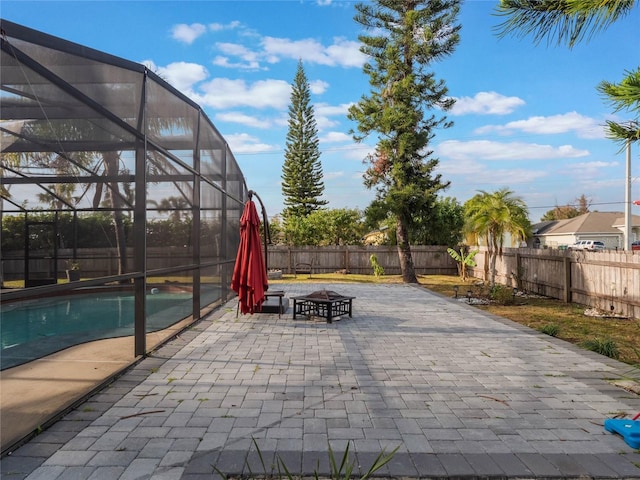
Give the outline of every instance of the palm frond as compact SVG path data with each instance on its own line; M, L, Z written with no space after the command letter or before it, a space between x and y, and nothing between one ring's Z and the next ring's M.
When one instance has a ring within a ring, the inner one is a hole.
M611 121L607 121L605 130L607 137L615 141L625 144L629 141L634 142L640 142L640 122L635 121L623 123L618 123Z
M535 43L539 43L546 39L548 43L567 44L570 48L584 39L588 39L629 13L635 5L638 0L502 0L496 10L496 15L506 19L496 27L497 35L501 38L510 35L518 37L532 36Z
M629 71L625 72L625 76L618 84L606 81L601 82L598 86L598 90L604 97L606 102L613 107L615 112L626 110L640 114L640 67L633 71Z

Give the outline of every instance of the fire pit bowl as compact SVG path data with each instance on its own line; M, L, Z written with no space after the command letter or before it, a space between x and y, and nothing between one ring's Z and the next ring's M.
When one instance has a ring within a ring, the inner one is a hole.
M352 300L356 297L346 296L342 295L334 291L324 290L319 290L303 296L293 297L293 319L297 319L297 315L303 315L307 317L316 316L325 318L327 323L331 323L334 317L347 314L352 318Z

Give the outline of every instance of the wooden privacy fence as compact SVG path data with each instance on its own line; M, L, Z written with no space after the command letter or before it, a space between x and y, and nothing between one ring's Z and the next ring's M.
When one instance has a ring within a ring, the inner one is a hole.
M601 252L572 251L549 249L511 248L503 250L503 255L497 258L496 267L496 282L530 292L562 300L568 303L573 302L632 318L640 318L640 253L634 252L606 250ZM482 247L475 258L478 266L468 269L470 276L490 282L490 268L488 251Z
M118 250L114 248L89 248L87 249L77 249L75 253L83 277L92 278L114 275L118 274ZM190 248L176 247L149 247L147 251L147 270L167 268L193 263L193 256ZM2 272L4 280L10 280L23 279L25 275L24 261L24 251L8 251L2 253ZM30 268L32 273L45 273L52 276L53 266L52 256L46 257L42 252L36 252L36 256L30 260ZM67 266L67 261L75 257L72 249L58 249L57 269L59 278L64 277ZM127 248L128 264L133 266L133 248Z
M314 273L331 273L339 271L345 271L356 274L373 274L373 268L370 261L370 255L375 254L379 263L384 269L386 274L401 274L397 248L386 246L329 246L324 247L304 246L297 247L277 246L269 246L268 253L268 268L279 270L292 274L296 264L304 263L311 264ZM442 246L411 246L411 252L417 274L434 274L457 275L457 265Z

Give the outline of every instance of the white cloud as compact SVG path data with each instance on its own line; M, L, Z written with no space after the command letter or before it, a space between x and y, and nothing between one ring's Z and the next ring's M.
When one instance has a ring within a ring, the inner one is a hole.
M482 171L474 173L472 181L478 184L491 184L496 186L495 188L500 188L498 186L497 179L502 179L504 185L517 185L530 184L549 175L548 171L528 169L506 169L490 170L485 168Z
M314 104L314 116L319 130L325 130L333 127L339 124L340 122L331 118L337 116L344 117L348 110L350 104L330 105L323 103Z
M610 167L618 166L619 162L592 161L593 162L580 162L572 164L572 172L574 168L582 169Z
M515 142L506 143L483 140L463 142L455 140L441 142L436 149L438 155L454 160L468 160L472 159L481 160L542 160L576 158L589 155L588 150L577 149L569 145L556 147L549 145L541 145L533 143Z
M319 131L325 131L339 125L339 122L328 117L320 115L315 115L316 124Z
M333 44L327 48L327 53L331 58L335 60L336 64L346 67L350 67L361 68L365 63L367 58L360 50L360 43L339 38L335 38Z
M272 122L267 120L263 120L240 112L227 112L223 113L219 113L215 115L215 120L218 121L232 123L236 123L244 125L248 127L263 129L268 128L272 126Z
M157 73L159 67L151 60L146 59L148 60L143 60L138 63L140 63L145 66L150 70L155 73Z
M245 46L240 44L235 43L221 42L217 42L216 47L223 53L229 55L239 56L245 60L254 60L257 58L257 54L249 49Z
M289 120L288 116L285 112L281 112L281 114L272 118L272 120L275 126L284 127L288 127L288 122Z
M535 134L561 134L570 132L574 132L579 138L605 138L604 127L598 123L595 119L581 115L574 111L568 113L549 116L536 116L523 120L509 122L504 125L489 125L479 128L474 131L475 134L484 134L492 132L496 132L504 135L508 135L518 131Z
M345 116L348 112L348 110L353 103L342 104L336 105L331 105L324 103L318 103L314 105L314 112L319 115L330 116L337 116L335 115Z
M323 180L332 180L344 176L344 171L336 171L334 172L327 172L323 174Z
M219 52L212 62L217 66L227 68L236 68L248 70L260 70L262 62L273 64L285 59L301 60L305 63L349 68L356 67L360 69L367 59L360 51L360 43L340 37L334 38L331 44L326 45L312 38L296 40L266 36L262 37L256 33L242 27L240 22L235 21L227 24L214 23L208 24L208 29L215 32L234 29L241 29L239 35L253 38L252 42L259 41L255 48L240 43L222 42L214 44ZM199 37L206 33L207 26L197 23L189 25L185 24L175 25L172 30L172 37L177 40L190 45ZM326 89L326 84L318 83L314 88Z
M501 188L502 186L533 183L539 179L547 177L550 173L546 170L541 170L522 168L506 168L496 169L488 168L486 164L476 160L468 158L454 161L441 161L437 168L437 173L444 174L447 178L456 177L452 184L455 186L465 185L465 188L480 189L488 189Z
M181 24L175 25L172 29L172 38L186 44L192 44L195 40L206 32L206 26L202 24L198 23L194 23L190 25L185 24Z
M345 103L340 105L331 105L322 102L314 104L313 109L314 116L318 130L322 131L335 126L339 124L340 122L331 118L338 116L343 117L347 114L350 104Z
M363 161L371 154L375 153L375 145L369 145L362 143L360 144L353 144L349 149L345 150L342 156L346 159L350 160L354 160Z
M226 24L215 23L211 23L205 26L206 25L200 23L186 24L177 24L172 27L171 32L171 37L180 42L190 45L198 38L205 34L207 30L216 32L219 31L236 29L240 27L241 23L238 21L233 21Z
M237 62L231 62L229 58L221 56L217 56L212 61L213 65L218 67L235 69L248 70L259 70L264 69L260 67L259 62L243 62L245 63Z
M157 66L150 59L142 62L147 68L156 73L174 87L189 97L194 97L193 85L207 78L209 75L208 71L201 65L192 63L182 62L171 63L165 67Z
M359 51L360 43L339 38L335 38L332 45L326 46L313 39L292 40L286 38L268 37L262 38L262 46L266 60L271 63L277 63L282 58L299 59L306 63L317 64L331 66L356 67L361 67L365 61L365 56Z
M320 80L316 80L314 81L310 81L309 84L309 88L311 92L312 93L318 95L323 94L328 89L329 85L327 82Z
M270 59L270 63L276 63L282 57L296 59L301 59L305 61L327 65L331 64L329 57L325 54L323 45L312 39L306 39L293 41L289 39L272 37L266 37L262 38L262 44L265 53Z
M265 143L261 143L258 138L244 133L236 134L225 135L225 138L229 144L232 151L236 154L252 154L281 151L282 147L275 145L270 145Z
M342 132L337 132L328 132L323 136L318 139L323 143L335 143L352 142L353 138L349 135Z
M232 43L217 43L216 45L221 52L227 56L220 55L215 57L213 61L214 65L226 68L236 68L248 70L260 70L259 57L257 53L240 44ZM242 62L231 62L228 56L238 57Z
M594 179L603 179L603 172L611 171L613 169L619 166L619 162L593 161L588 162L582 162L572 163L565 168L563 172L571 176L577 180Z
M495 92L479 92L473 98L469 97L464 97L456 98L456 103L449 112L453 115L477 114L490 115L500 115L512 113L517 108L525 104L524 100L517 97L508 97Z
M201 104L220 109L224 109L242 106L247 106L255 108L267 108L286 109L290 100L290 86L287 81L270 79L258 81L250 85L240 79L234 80L226 78L216 78L200 86L203 93L198 97Z
M210 23L207 27L212 31L219 31L235 29L239 27L240 27L241 23L238 21L232 21L227 24L215 23Z

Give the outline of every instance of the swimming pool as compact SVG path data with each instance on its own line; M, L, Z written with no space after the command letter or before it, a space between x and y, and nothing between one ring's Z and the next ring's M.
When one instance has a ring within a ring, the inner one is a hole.
M2 304L0 315L0 370L16 366L47 355L71 346L94 340L134 335L134 307L135 299L132 291L86 293L63 296L31 299ZM162 292L154 289L154 294L148 293L146 299L146 307L147 315L146 328L147 333L164 329L192 314L192 292Z

